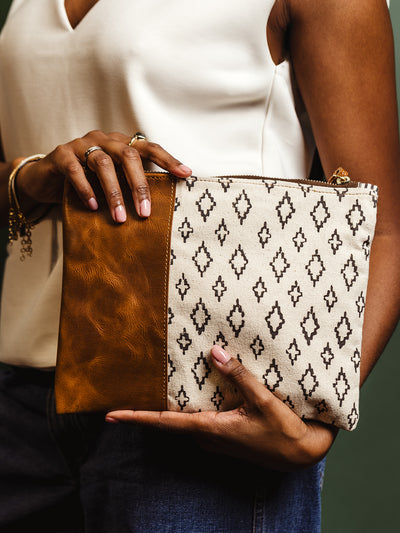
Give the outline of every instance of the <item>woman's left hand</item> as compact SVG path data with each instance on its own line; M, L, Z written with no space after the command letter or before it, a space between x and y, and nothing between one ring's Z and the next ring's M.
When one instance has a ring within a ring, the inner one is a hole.
M211 352L214 363L218 370L228 378L240 392L243 398L243 404L234 410L223 412L207 412L185 413L166 411L159 412L122 410L108 413L105 419L110 422L129 422L153 426L170 431L189 432L198 437L201 444L211 451L244 459L275 470L290 471L313 465L324 457L333 443L337 433L337 429L315 421L305 422L252 375L246 368L219 346L213 346Z

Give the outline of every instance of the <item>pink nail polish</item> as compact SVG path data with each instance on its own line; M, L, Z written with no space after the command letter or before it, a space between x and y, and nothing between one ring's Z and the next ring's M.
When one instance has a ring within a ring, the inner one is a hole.
M192 169L185 165L181 164L180 166L179 164L179 169L184 172L187 173L192 173Z
M109 416L106 416L105 419L105 421L109 423L112 423L116 424L120 422L116 419Z
M125 222L127 217L126 218L126 213L125 209L123 205L120 205L116 207L114 211L115 219L116 222L121 223Z
M95 198L93 197L88 200L88 204L90 208L90 209L95 210L99 209L98 208L98 204Z
M212 348L212 354L215 359L219 362L223 364L225 364L231 359L231 355L224 350L219 346L215 344Z
M150 215L151 211L151 207L150 202L147 198L140 203L140 216L145 217L151 216Z

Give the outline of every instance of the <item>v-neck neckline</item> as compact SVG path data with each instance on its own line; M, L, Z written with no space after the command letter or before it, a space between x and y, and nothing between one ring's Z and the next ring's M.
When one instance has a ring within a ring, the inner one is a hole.
M74 27L72 25L67 12L65 4L65 0L59 0L60 6L60 10L66 26L68 30L72 33L78 30L81 25L85 20L98 5L99 3L100 5L101 0L97 0L97 1L84 15Z

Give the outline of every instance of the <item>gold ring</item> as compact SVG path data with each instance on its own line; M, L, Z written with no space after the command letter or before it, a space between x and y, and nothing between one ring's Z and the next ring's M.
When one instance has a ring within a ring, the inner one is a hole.
M128 146L132 147L134 144L136 142L140 140L147 140L146 136L143 134L139 132L137 132L131 139L128 144Z
M85 160L84 167L85 169L87 167L87 163L88 157L93 151L99 150L103 150L103 148L99 146L93 146L89 148L88 148L85 153L84 156Z

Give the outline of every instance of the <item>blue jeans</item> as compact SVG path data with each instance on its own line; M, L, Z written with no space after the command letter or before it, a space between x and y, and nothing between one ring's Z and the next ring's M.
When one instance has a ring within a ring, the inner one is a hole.
M294 473L278 473L202 450L191 438L136 426L104 423L102 415L56 415L54 407L53 372L7 367L0 370L0 532L17 533L36 530L42 533L129 533L255 533L316 533L320 531L320 493L324 464Z

